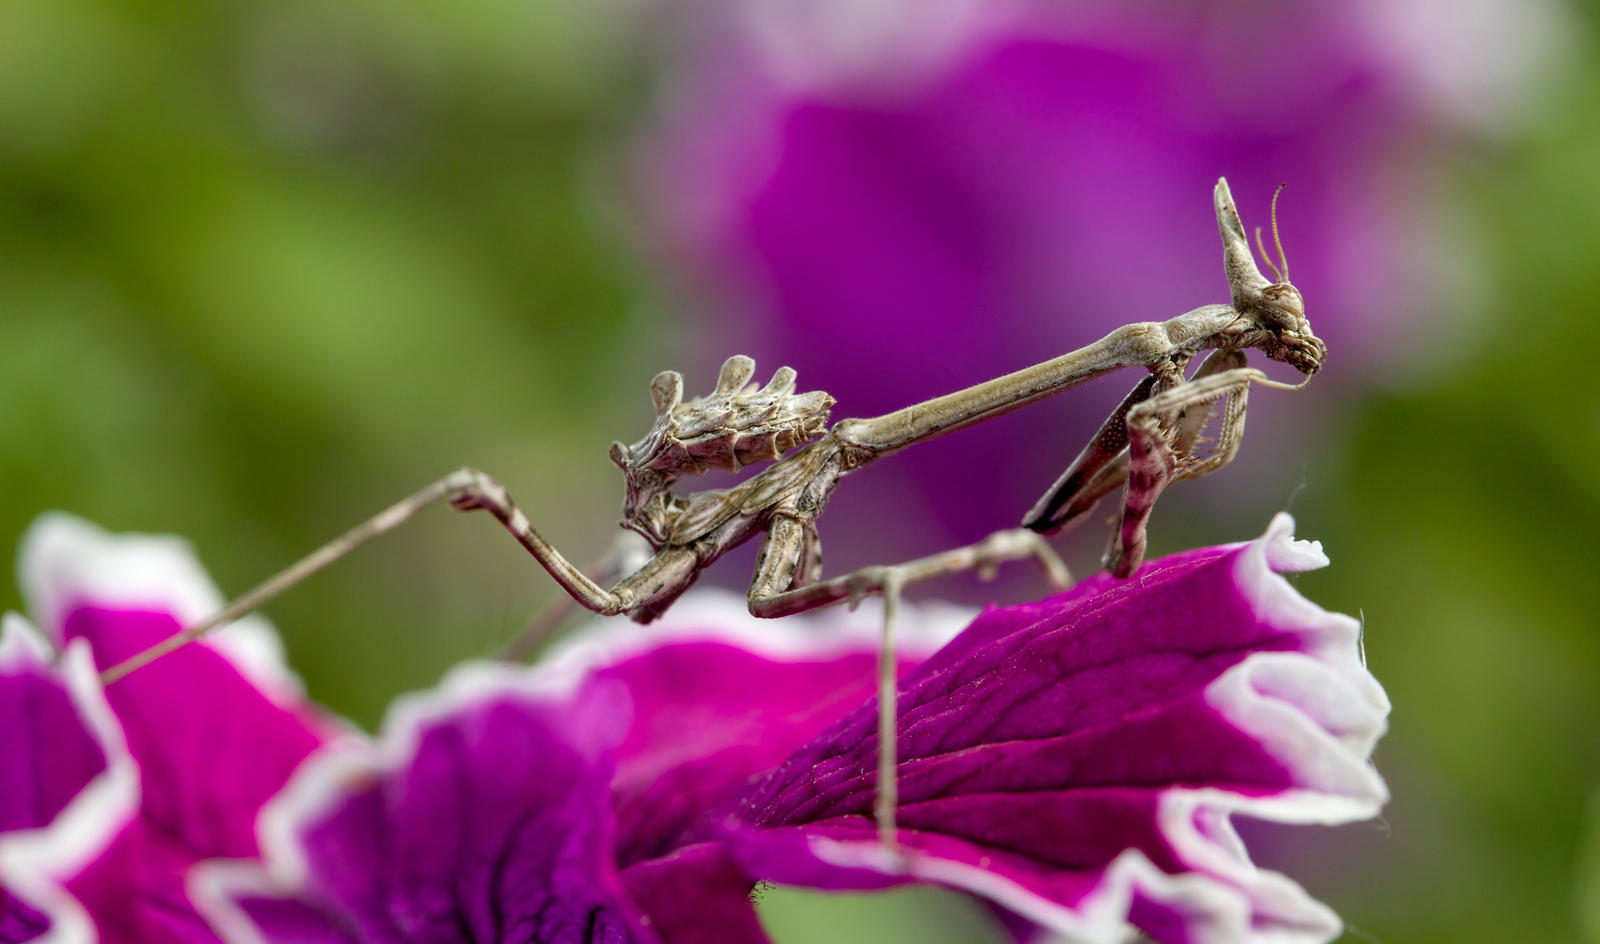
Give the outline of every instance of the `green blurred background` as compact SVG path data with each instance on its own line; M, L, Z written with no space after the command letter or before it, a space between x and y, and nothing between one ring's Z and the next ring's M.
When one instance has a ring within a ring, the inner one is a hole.
M608 543L621 494L605 448L645 429L645 382L660 368L726 355L641 247L627 154L672 62L658 35L673 11L624 0L186 4L25 0L0 12L0 487L0 534L16 537L40 510L63 507L113 529L179 533L191 539L223 590L236 593L398 496L463 463L497 473L568 556L588 561ZM1342 912L1357 939L1396 942L1600 941L1600 627L1594 535L1600 528L1600 397L1591 379L1600 347L1600 78L1593 55L1600 15L1573 8L1570 46L1508 135L1429 156L1427 174L1479 240L1480 266L1458 273L1482 315L1439 359L1416 347L1415 367L1339 392L1320 413L1294 508L1301 535L1324 540L1335 566L1299 579L1301 590L1331 609L1365 614L1369 662L1396 706L1377 759L1396 795L1383 824L1269 835L1265 854ZM555 589L491 525L436 511L269 607L313 696L369 728L395 693L431 685L455 661L494 652ZM982 940L982 918L934 892L846 902L778 890L763 904L781 940ZM1179 497L1158 513L1154 552L1255 535L1288 488L1235 496L1238 526L1220 534ZM738 586L748 574L731 563L722 582Z

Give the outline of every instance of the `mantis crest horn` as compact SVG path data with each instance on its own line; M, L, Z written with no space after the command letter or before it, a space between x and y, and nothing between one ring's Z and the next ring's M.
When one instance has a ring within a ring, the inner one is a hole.
M611 457L635 481L648 472L658 473L666 481L716 468L734 472L753 463L777 459L790 449L820 436L826 429L833 398L820 390L795 395L796 372L788 367L780 367L765 386L758 388L751 383L756 363L745 355L735 355L723 363L713 393L687 401L682 400L683 380L679 373L665 370L652 381L651 394L657 417L649 433L631 446L613 445Z
M1250 248L1249 241L1225 178L1219 178L1214 191L1214 203L1220 235L1224 246L1224 263L1235 307L1247 307L1253 296L1272 283L1260 271Z

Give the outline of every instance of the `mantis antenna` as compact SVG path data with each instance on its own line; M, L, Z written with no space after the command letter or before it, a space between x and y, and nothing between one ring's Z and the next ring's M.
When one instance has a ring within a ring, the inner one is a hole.
M1276 207L1279 195L1287 184L1280 184L1273 194L1270 209L1271 228L1279 263L1274 263L1263 245L1260 226L1256 226L1255 233L1257 247L1263 260L1274 272L1276 281L1282 283L1289 281L1289 270L1285 254L1281 243L1276 216Z
M1028 367L877 417L827 421L834 399L821 391L795 393L795 371L782 366L763 387L752 383L756 363L740 354L726 360L711 394L684 400L682 375L662 371L650 385L656 417L649 432L634 445L613 444L611 458L624 474L623 526L648 545L635 561L602 567L604 584L584 573L539 533L500 483L477 469L462 467L369 519L234 601L221 612L104 671L107 686L150 661L242 616L362 545L437 503L492 515L579 605L602 615L627 615L642 623L655 619L694 583L702 570L734 547L756 538L762 547L747 596L750 613L766 619L880 594L886 602L879 686L879 770L873 814L886 847L895 846L896 773L896 691L891 633L901 587L963 571L987 572L1008 561L1034 559L1054 585L1070 583L1068 572L1042 535L1057 532L1085 514L1107 493L1122 486L1122 513L1104 564L1118 579L1133 576L1144 557L1150 510L1170 482L1211 474L1232 460L1243 432L1247 392L1253 384L1298 390L1247 365L1247 348L1291 365L1309 379L1324 365L1327 347L1311 330L1299 292L1290 284L1272 200L1272 229L1281 269L1268 258L1257 228L1257 245L1280 281L1269 285L1258 269L1227 183L1219 179L1212 193L1231 303L1203 305L1165 321L1128 323L1093 343ZM870 567L823 579L816 519L841 476L917 443L941 437L1126 367L1148 372L1018 528L998 531L977 543L888 567ZM715 468L733 471L764 461L772 465L732 487L676 494L677 480ZM1201 454L1199 432L1221 401L1217 449ZM1211 352L1190 378L1183 370L1202 350Z

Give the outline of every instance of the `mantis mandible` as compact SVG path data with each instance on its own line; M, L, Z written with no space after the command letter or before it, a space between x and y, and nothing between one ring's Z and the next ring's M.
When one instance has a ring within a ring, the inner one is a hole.
M892 625L901 586L969 569L990 570L1004 562L1034 557L1058 585L1070 577L1043 537L1079 520L1107 493L1124 485L1121 516L1103 563L1119 578L1133 575L1144 556L1146 525L1155 501L1172 481L1211 474L1232 460L1242 437L1248 389L1253 383L1296 390L1321 368L1327 349L1311 330L1277 238L1274 195L1273 233L1281 268L1260 248L1277 281L1261 275L1225 179L1215 185L1214 200L1231 302L1205 305L1163 322L1129 323L1085 347L992 380L875 418L826 422L834 399L819 391L795 394L795 371L782 366L763 387L751 383L755 367L750 357L734 356L723 364L713 393L685 402L681 375L662 371L650 385L656 421L647 435L630 446L614 442L610 453L627 484L621 525L649 542L649 558L607 588L588 576L538 533L499 482L477 469L461 468L402 500L240 597L217 614L105 672L106 684L242 615L441 499L460 510L485 510L496 518L577 603L597 613L648 622L661 614L727 551L761 534L763 543L747 598L752 615L778 617L873 594L886 597L879 702L879 759L875 816L883 842L894 847L896 720ZM976 544L891 567L871 567L823 580L816 520L842 476L917 443L944 436L1128 366L1148 371L1017 529L998 531ZM764 460L772 465L736 486L681 496L672 491L679 479L715 468L735 471ZM1299 386L1276 382L1246 364L1248 348L1294 367L1307 377ZM1199 454L1200 435L1221 400L1220 431L1210 453ZM1196 354L1212 351L1189 378L1184 373Z

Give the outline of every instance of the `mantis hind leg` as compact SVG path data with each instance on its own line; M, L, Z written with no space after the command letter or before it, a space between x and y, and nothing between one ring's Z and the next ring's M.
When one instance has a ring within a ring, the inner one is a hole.
M457 510L487 510L535 558L577 604L603 615L652 613L692 583L697 571L692 551L667 547L609 590L589 578L540 535L499 482L479 470L464 467L432 483L387 508L230 602L222 610L108 669L101 678L107 685L172 651L251 612L379 536L393 530L442 500Z

